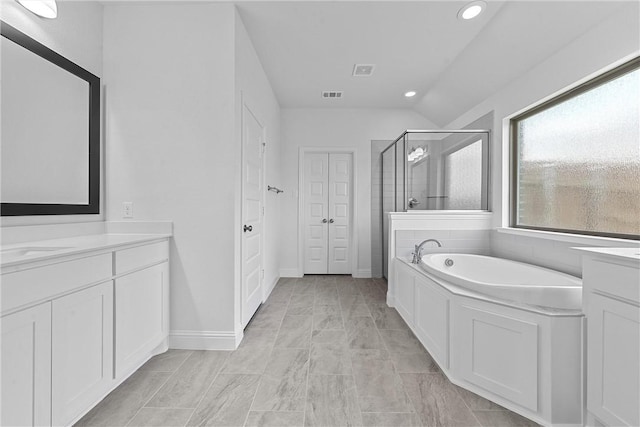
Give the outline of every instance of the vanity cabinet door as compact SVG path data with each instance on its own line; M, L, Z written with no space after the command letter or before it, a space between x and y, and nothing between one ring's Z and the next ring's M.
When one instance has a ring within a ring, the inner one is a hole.
M587 402L588 410L607 425L630 426L640 426L640 367L638 363L640 356L640 310L638 306L596 294L591 294L588 309L588 383Z
M1 357L0 426L38 426L51 425L51 304L48 302L43 304L5 316L0 319L1 327Z
M89 408L99 401L109 389L113 379L112 367L113 343L113 285L111 281L70 294L52 301L52 425L68 425Z
M116 324L115 357L116 377L120 378L124 375L129 375L144 362L152 350L165 340L168 323L166 305L168 301L168 263L164 262L117 278L115 282L115 312Z

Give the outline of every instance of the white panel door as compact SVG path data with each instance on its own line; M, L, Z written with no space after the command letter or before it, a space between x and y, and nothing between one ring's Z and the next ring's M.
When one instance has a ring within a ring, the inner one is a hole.
M347 274L351 273L350 237L351 233L351 183L352 169L351 154L345 153L329 153L329 216L328 239L328 274Z
M52 426L68 425L103 396L109 389L113 376L113 284L109 281L52 301Z
M0 341L1 347L1 357L0 426L40 426L51 425L51 303L45 303L40 305L5 316L0 319L1 329Z
M263 159L264 147L263 128L249 108L243 104L242 153L243 162L242 167L242 218L243 222L242 245L242 327L246 326L261 303L263 298L262 288L263 272L262 260L263 204Z
M327 153L307 153L304 158L304 195L305 201L304 222L304 237L305 245L304 274L325 274L329 271L327 265L328 247L328 235L329 229L328 224L329 202L329 157Z

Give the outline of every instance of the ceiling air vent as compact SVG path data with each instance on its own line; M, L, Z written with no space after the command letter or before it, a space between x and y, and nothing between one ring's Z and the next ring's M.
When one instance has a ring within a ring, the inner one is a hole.
M356 64L354 65L353 74L351 75L358 77L362 77L371 76L373 73L375 66L374 64Z
M325 99L339 99L343 97L343 91L323 91L322 94L322 98Z

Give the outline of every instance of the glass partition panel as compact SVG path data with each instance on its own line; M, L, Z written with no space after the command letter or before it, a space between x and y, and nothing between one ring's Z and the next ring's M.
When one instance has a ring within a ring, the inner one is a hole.
M405 182L406 178L405 173L406 166L405 153L405 145L406 143L404 138L403 138L397 142L395 147L396 155L395 159L396 167L396 212L404 212L406 209L405 196Z
M408 210L488 210L488 132L462 131L448 131L412 132L407 134L407 189L406 193Z
M474 142L452 152L444 157L444 169L445 173L444 180L444 207L448 210L477 210L482 208L482 140L479 139Z

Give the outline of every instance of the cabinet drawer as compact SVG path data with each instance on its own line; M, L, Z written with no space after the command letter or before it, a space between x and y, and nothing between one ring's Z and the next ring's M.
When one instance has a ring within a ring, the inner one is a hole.
M107 280L112 276L112 255L108 253L89 257L2 275L2 289L1 308L3 312L25 305L42 301L83 286Z
M583 280L591 290L597 290L636 302L640 302L640 269L595 260L584 264Z
M120 274L129 271L147 266L167 260L169 255L168 241L163 241L155 243L136 247L119 251L115 253L116 260L115 264L116 274Z

